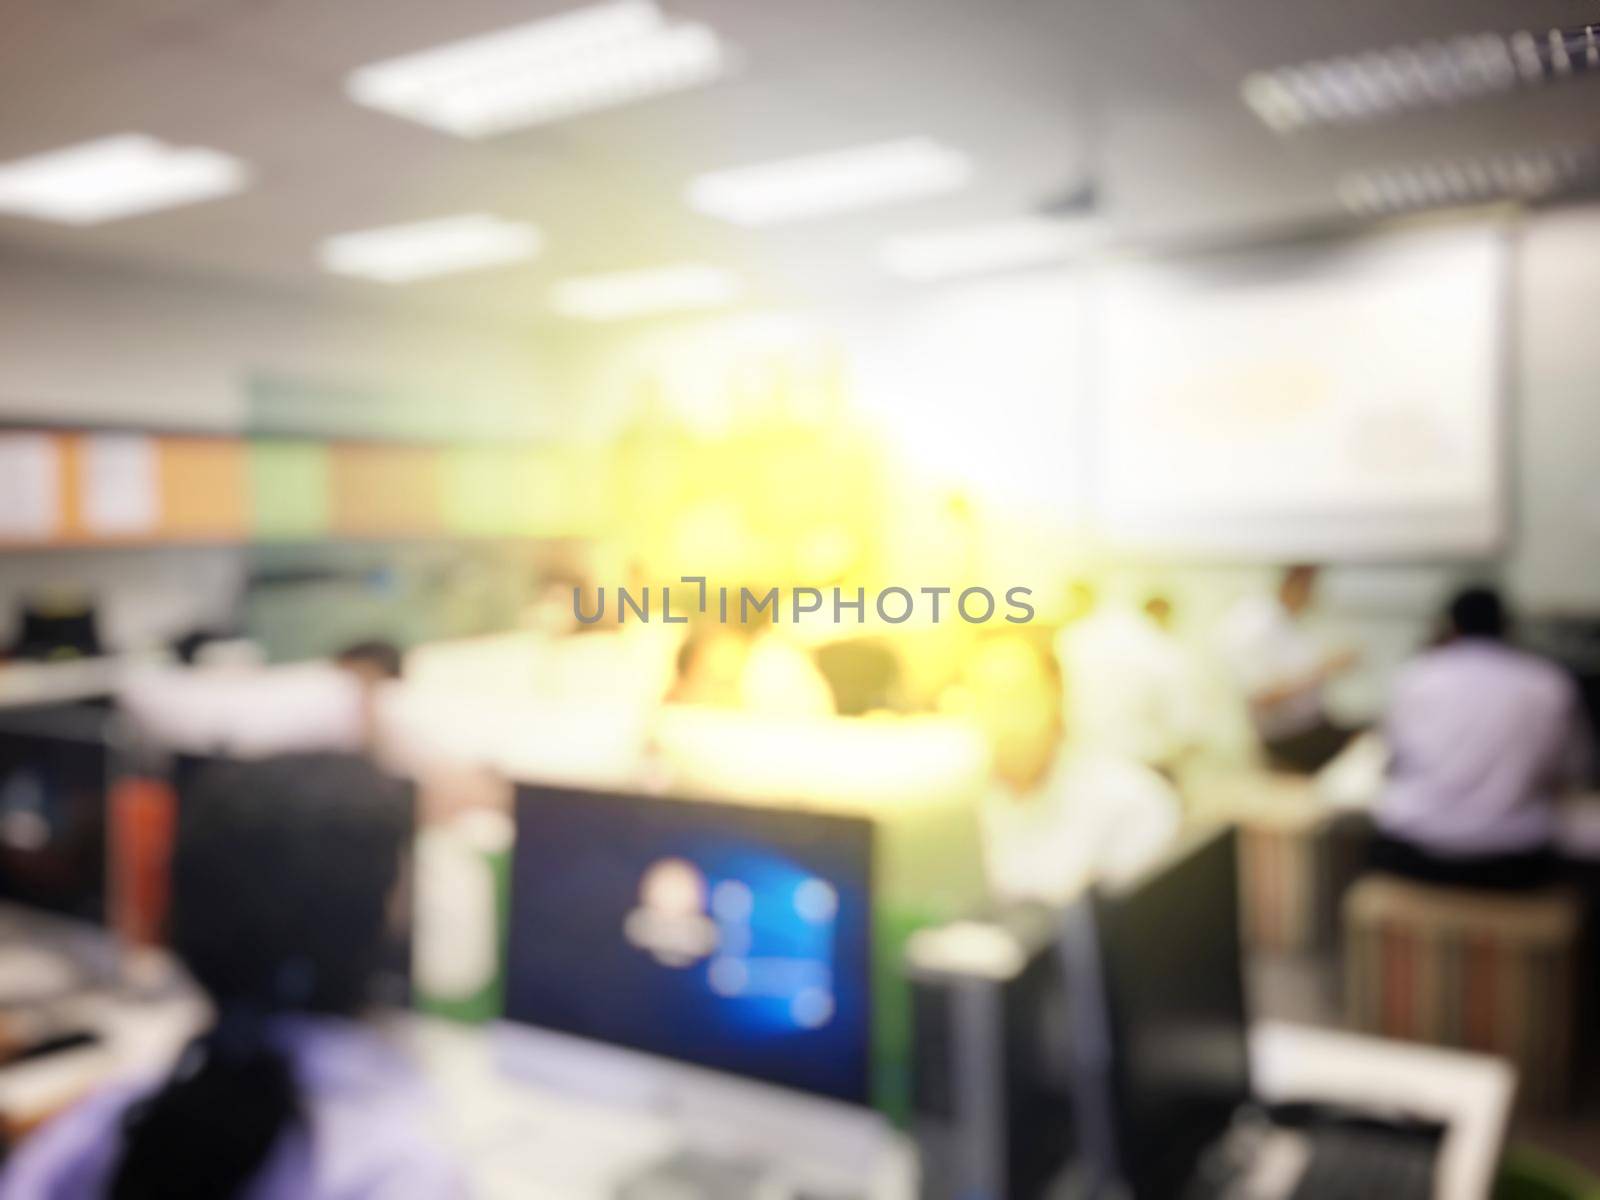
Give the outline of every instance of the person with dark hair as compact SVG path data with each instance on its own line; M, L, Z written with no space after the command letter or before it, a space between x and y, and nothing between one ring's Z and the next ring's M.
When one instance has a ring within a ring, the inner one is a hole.
M1406 667L1396 680L1384 724L1391 755L1388 777L1375 814L1379 835L1372 854L1375 868L1427 881L1466 886L1528 887L1549 881L1557 870L1552 844L1556 828L1555 803L1564 788L1582 782L1588 749L1575 685L1558 667L1506 643L1510 622L1499 594L1488 587L1469 587L1449 604L1445 638Z
M871 713L898 711L902 706L902 664L894 646L885 639L866 637L848 637L822 644L812 653L817 667L832 692L835 713L842 716L859 716Z
M1455 638L1475 638L1499 641L1507 635L1507 619L1501 597L1491 588L1479 586L1464 589L1455 596L1448 608L1449 631Z
M391 642L375 639L352 644L343 649L335 658L338 665L354 672L366 683L375 684L383 681L400 679L403 675L403 654L399 647Z
M2 1200L387 1200L392 1197L452 1198L466 1193L448 1156L434 1143L426 1094L402 1053L361 1020L383 950L412 822L403 790L360 758L313 754L213 767L185 799L172 871L171 945L215 1005L214 1024L190 1044L164 1082L114 1089L84 1102L25 1142L0 1179Z
M1304 622L1314 602L1320 571L1314 564L1295 564L1283 570L1275 594L1248 596L1229 613L1222 632L1224 656L1245 697L1253 723L1270 764L1278 770L1313 775L1340 754L1358 732L1333 721L1324 703L1328 682L1354 665L1356 656L1347 651L1329 650Z
M336 656L335 662L355 680L360 690L364 743L368 750L379 756L380 761L387 761L382 740L382 724L380 714L380 694L385 685L401 679L404 673L404 659L402 650L393 643L378 638L349 645Z
M664 698L667 703L696 705L721 708L736 708L741 704L740 682L748 660L751 637L743 626L714 624L692 629L679 646L675 661L675 673Z

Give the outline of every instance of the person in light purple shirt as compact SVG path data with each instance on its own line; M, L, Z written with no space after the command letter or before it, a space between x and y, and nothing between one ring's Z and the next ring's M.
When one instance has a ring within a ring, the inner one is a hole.
M94 1095L25 1141L0 1174L0 1200L453 1200L466 1194L465 1184L434 1135L437 1125L422 1084L404 1057L376 1027L359 1019L369 999L410 826L406 797L364 761L348 756L314 754L214 768L185 798L173 868L172 945L216 1005L215 1024L189 1046L167 1078Z
M1559 667L1507 644L1508 619L1497 592L1471 587L1451 602L1447 638L1404 668L1394 684L1384 729L1391 753L1390 773L1375 813L1379 836L1373 857L1377 868L1427 881L1464 886L1525 887L1546 883L1555 873L1556 802L1564 790L1583 779L1589 750L1576 686Z

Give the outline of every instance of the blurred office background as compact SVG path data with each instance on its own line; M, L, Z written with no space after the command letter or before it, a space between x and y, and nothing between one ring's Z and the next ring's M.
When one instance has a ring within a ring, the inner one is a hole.
M170 811L197 759L362 749L413 784L418 845L408 1004L429 1013L429 1070L482 1108L461 1139L482 1195L660 1195L593 1174L540 1183L484 1131L518 1069L554 1095L570 1080L519 1060L468 1078L498 1019L565 1030L549 992L564 928L534 928L527 828L624 841L645 835L606 804L712 798L677 836L783 846L832 839L817 878L872 910L872 945L839 942L834 991L792 1009L800 1028L856 1028L872 1060L842 1084L767 1059L755 1033L630 1018L591 1038L877 1109L927 1175L928 1018L912 1020L912 992L973 968L973 925L910 971L916 936L1028 902L1054 912L1123 865L1080 824L1012 823L1007 754L1077 755L1108 830L1170 805L1148 858L1204 828L1232 830L1251 1016L1452 1048L1454 1067L1515 1066L1518 1100L1483 1075L1477 1162L1444 1167L1440 1195L1488 1195L1498 1170L1599 1166L1585 1007L1594 973L1581 890L1478 896L1495 941L1487 976L1446 964L1472 939L1428 893L1359 891L1370 817L1393 767L1382 733L1399 671L1441 637L1447 602L1467 583L1500 589L1519 645L1561 671L1590 721L1600 682L1600 435L1590 323L1600 301L1600 55L1582 3L879 2L460 0L0 0L0 683L7 772L55 782L0 792L0 838L20 863L71 823L47 801L89 778L97 879L16 875L3 950L62 941L115 1021L45 988L2 998L18 1029L150 1025L125 1057L79 1047L0 1069L0 1111L13 1138L192 1032L192 1011L159 1009ZM1305 606L1272 615L1311 647L1319 716L1357 737L1314 762L1283 760L1260 721L1247 624L1294 564L1316 565ZM1563 781L1562 860L1600 861L1587 775ZM776 622L715 621L716 588L781 591ZM953 598L976 586L1002 600L992 621L964 620ZM1493 994L1498 1017L1456 1020L1434 1001ZM32 908L64 909L104 931L34 930ZM816 817L820 833L742 822L741 809ZM885 620L872 601L892 587L913 593L910 620ZM683 626L660 619L694 595L703 576L714 601ZM620 620L620 589L654 598L653 620ZM851 857L854 833L828 818L872 827L872 871ZM1031 622L1004 622L1011 588L1028 588ZM811 587L824 609L795 622L789 597ZM952 588L934 620L922 588Z

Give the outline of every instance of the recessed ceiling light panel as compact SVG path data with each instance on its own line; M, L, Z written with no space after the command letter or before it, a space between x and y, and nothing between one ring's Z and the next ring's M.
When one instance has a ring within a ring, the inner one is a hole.
M319 261L325 271L392 284L401 284L443 275L507 265L533 258L542 247L542 236L535 227L486 214L468 214L336 235L324 240L319 249Z
M563 315L583 320L613 321L672 312L721 307L735 301L744 290L738 276L721 268L704 264L682 263L645 270L571 278L557 285L551 295L551 308Z
M968 183L974 168L965 154L926 137L914 137L746 167L715 171L692 180L688 192L688 203L699 212L744 226L759 226L813 218L953 191Z
M126 134L107 137L0 164L0 212L73 225L90 225L222 197L242 189L248 183L249 169L239 160L219 151L198 147L176 147L144 134Z
M1284 66L1251 74L1241 84L1241 98L1266 125L1283 134L1318 125L1356 123L1406 111L1453 104L1600 70L1600 26L1588 25L1536 34L1525 30L1508 34L1484 33Z
M491 34L479 36L357 69L347 80L347 93L358 103L462 137L479 138L546 123L708 83L726 72L730 56L716 33L704 24L669 19L649 0L618 0L578 9Z
M1538 202L1600 184L1600 149L1590 146L1566 146L1384 167L1347 174L1339 181L1339 197L1349 211L1361 216L1387 216L1431 208L1456 207L1503 201Z

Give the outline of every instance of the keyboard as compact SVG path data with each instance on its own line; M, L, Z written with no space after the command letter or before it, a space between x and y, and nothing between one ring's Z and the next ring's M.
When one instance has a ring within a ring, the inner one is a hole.
M1324 1128L1310 1131L1311 1151L1307 1166L1291 1193L1292 1200L1371 1200L1374 1196L1389 1200L1432 1200L1434 1171L1438 1148L1436 1139L1365 1129Z

